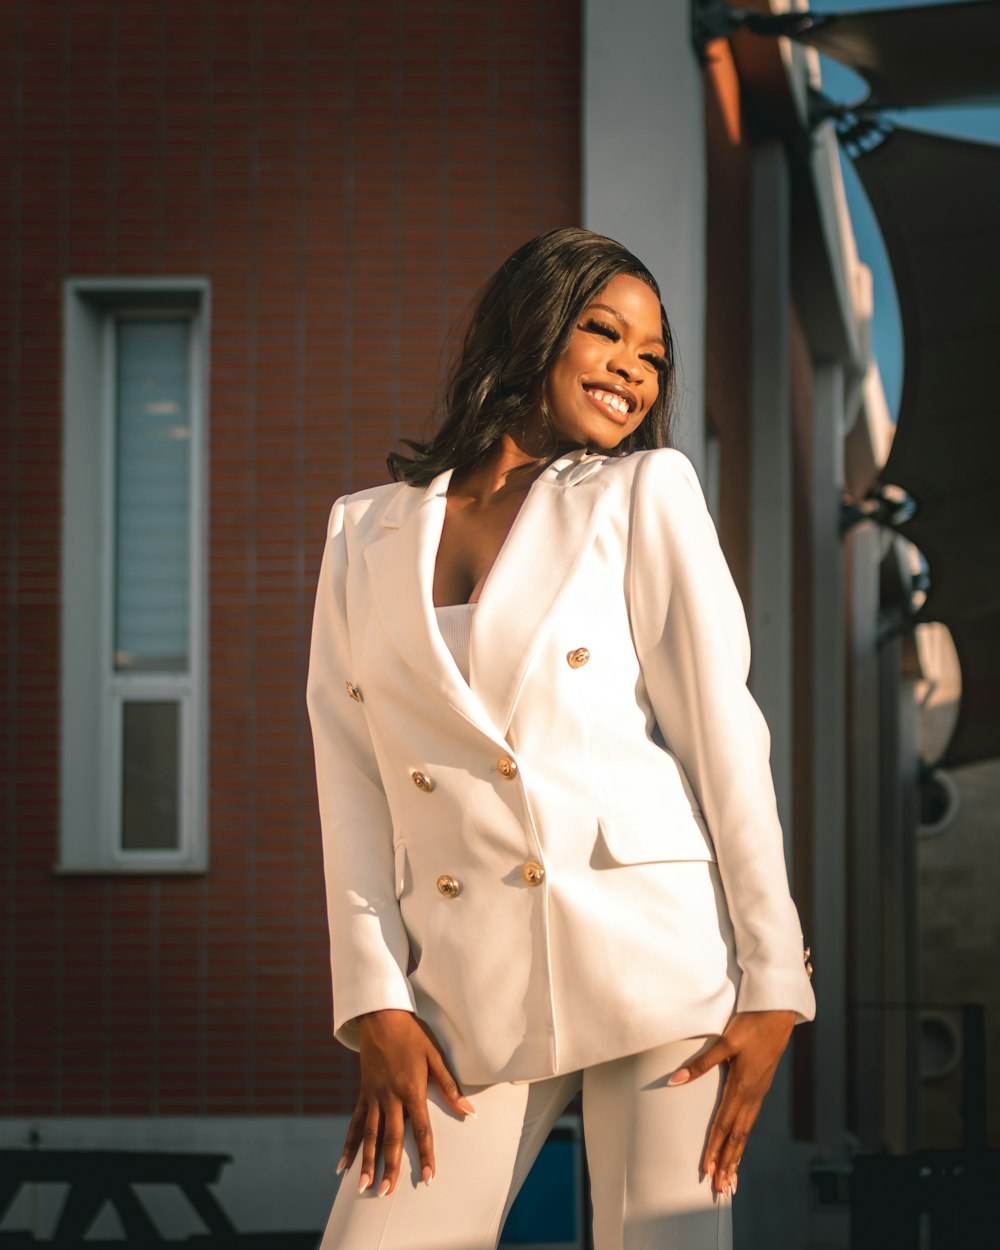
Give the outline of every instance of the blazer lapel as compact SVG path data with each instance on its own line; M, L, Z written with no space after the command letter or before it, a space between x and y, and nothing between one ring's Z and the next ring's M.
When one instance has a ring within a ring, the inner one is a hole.
M470 657L471 685L502 738L506 736L520 689L542 627L555 608L593 539L608 495L608 476L594 472L603 462L595 457L588 463L579 463L585 454L581 451L555 461L532 485L482 590L472 625Z
M435 691L462 716L493 741L502 741L492 720L459 671L437 627L432 594L434 567L445 515L447 491L452 471L447 469L422 490L405 487L383 518L384 534L365 548L364 557L369 575L371 594L383 627L396 650L426 685Z
M444 520L451 469L442 473L422 491L405 489L383 517L384 535L364 549L371 591L382 626L396 650L421 679L490 740L503 745L519 692L541 630L591 544L607 497L608 477L595 471L603 463L596 456L588 462L582 449L554 461L533 484L487 578L472 620L469 684L465 682L437 627L432 596L434 568Z

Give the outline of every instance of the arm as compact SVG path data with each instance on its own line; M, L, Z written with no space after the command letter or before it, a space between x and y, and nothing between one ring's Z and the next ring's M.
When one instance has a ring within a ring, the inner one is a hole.
M813 992L803 965L801 928L790 894L769 760L769 736L765 722L746 685L750 647L744 614L692 465L678 452L659 452L646 457L638 469L634 493L629 585L631 617L637 650L656 719L670 749L677 755L703 810L712 838L733 926L741 975L735 1013L720 1039L671 1079L671 1084L697 1078L719 1063L729 1062L723 1097L709 1135L702 1164L719 1192L734 1192L738 1160L795 1023L814 1016Z
M320 574L313 623L307 695L313 738L322 835L334 1002L334 1032L341 1042L361 1052L361 1086L337 1172L350 1165L362 1147L359 1188L363 1191L374 1184L380 1142L385 1165L378 1195L392 1191L398 1180L402 1151L404 1118L409 1118L419 1152L424 1182L430 1183L435 1167L433 1139L425 1101L428 1078L435 1080L449 1104L461 1116L472 1113L429 1030L416 1018L414 997L407 977L409 943L396 898L392 822L362 704L347 693L354 676L346 609L347 550L343 499L332 510Z
M783 845L769 763L769 735L763 718L746 685L749 662L749 641L742 605L722 553L693 468L682 454L670 451L650 454L639 467L635 484L629 578L630 612L635 642L654 713L669 748L676 754L698 799L711 834L734 927L737 957L742 972L737 1000L737 1011L789 1009L801 1020L813 1018L815 1000L802 961L802 937L797 914L789 893Z
M344 527L344 501L333 506L320 574L313 623L307 694L314 749L321 823L334 1000L334 1031L338 1039L353 1049L360 1048L356 1017L380 1009L416 1009L406 974L410 948L395 894L392 823L362 705L348 695L347 686L354 678L346 609L347 549Z

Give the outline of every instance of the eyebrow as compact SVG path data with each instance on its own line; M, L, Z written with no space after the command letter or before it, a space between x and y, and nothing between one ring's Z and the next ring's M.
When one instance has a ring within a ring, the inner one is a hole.
M587 308L599 308L609 313L626 326L630 325L629 321L622 313L611 306L595 301L588 305ZM647 341L658 344L666 350L666 345L664 340L658 336L654 336Z

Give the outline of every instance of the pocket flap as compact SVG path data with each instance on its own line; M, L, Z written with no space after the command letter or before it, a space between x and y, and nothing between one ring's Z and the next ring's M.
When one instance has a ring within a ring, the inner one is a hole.
M716 861L716 856L711 839L703 823L692 810L674 810L642 817L633 814L598 817L598 846L614 864L621 865L676 861Z

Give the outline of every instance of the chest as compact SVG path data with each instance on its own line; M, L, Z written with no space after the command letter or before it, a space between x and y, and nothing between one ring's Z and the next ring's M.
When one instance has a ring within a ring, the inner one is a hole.
M436 606L476 602L512 528L527 493L527 489L511 493L487 506L477 506L462 498L448 498L435 563L433 585L433 601Z

